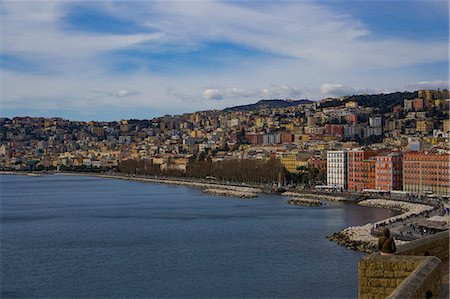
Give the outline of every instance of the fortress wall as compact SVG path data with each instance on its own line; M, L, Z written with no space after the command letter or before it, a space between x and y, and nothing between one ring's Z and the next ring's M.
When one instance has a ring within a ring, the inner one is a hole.
M426 298L427 292L435 296L438 293L441 286L441 259L448 258L449 250L449 238L448 231L422 239L413 241L403 245L399 246L396 255L390 256L382 256L378 253L374 253L366 256L360 259L358 265L358 297L362 299L377 298Z

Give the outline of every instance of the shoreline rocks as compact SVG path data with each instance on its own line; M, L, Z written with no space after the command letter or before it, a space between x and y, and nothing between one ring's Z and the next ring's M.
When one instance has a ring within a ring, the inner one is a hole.
M372 229L380 226L387 225L426 213L434 209L434 207L428 205L405 202L399 201L379 199L370 199L358 203L358 205L370 207L378 207L391 209L404 212L403 213L374 223L369 223L359 226L351 226L329 236L327 238L335 242L340 245L345 246L349 249L371 253L377 250L377 244L378 238L372 235ZM406 243L405 241L395 240L398 245Z
M232 197L236 197L244 199L257 197L257 194L252 192L245 192L233 190L225 189L205 189L204 192L208 194L215 195Z
M290 196L302 198L307 199L319 200L334 201L347 201L347 199L343 197L319 194L305 193L307 194L292 192L285 192L281 194L284 196Z
M298 197L294 197L296 198L292 198L286 201L286 203L293 205L297 205L313 207L321 206L323 205L319 200L304 198Z
M227 185L211 183L206 183L193 181L181 180L175 180L173 179L137 177L121 175L92 174L65 173L58 173L58 175L81 175L98 177L103 178L120 179L141 182L158 183L175 185L191 187L205 189L216 189L229 190L248 193L259 193L263 192L261 189L253 187L245 187L233 185Z

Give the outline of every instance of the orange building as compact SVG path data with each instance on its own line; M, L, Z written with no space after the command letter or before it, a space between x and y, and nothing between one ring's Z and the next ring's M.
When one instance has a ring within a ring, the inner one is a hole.
M442 154L425 152L408 152L403 154L403 190L413 193L422 194L429 194L433 193L439 195L450 195L450 180L449 173L450 169L449 164L449 153Z
M376 162L375 157L370 157L369 159L362 161L362 173L361 180L360 184L361 190L366 189L375 189L376 184L375 181L376 172L375 170Z
M388 191L397 190L402 190L402 157L401 153L390 153L389 155L376 156L375 175L375 189L378 190Z
M353 150L348 152L348 191L361 191L364 189L375 189L375 160L369 160L370 157L376 156L377 152L376 151L360 150Z

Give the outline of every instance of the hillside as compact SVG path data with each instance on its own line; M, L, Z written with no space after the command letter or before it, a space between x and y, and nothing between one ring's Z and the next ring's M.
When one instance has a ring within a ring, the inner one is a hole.
M252 104L238 106L227 108L222 111L227 112L246 111L257 110L258 110L262 108L281 108L285 107L296 106L300 104L311 103L312 103L312 101L304 99L300 100L292 100L294 101L277 99L272 99L270 100L261 100L256 103Z
M386 113L391 111L394 106L402 105L404 99L412 99L418 96L417 90L416 92L398 92L386 94L360 95L354 95L346 97L342 100L336 99L336 100L324 102L320 104L320 108L340 106L344 103L351 101L355 101L361 106L372 107L380 109L380 113Z

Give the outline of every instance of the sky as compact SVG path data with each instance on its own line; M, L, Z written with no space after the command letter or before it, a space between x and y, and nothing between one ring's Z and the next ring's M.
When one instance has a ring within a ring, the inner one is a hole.
M301 1L97 1L4 1L0 2L0 73L1 117L28 116L59 117L75 120L92 120L105 121L125 119L148 119L168 114L179 114L203 110L218 109L256 102L261 99L305 99L318 100L329 97L367 93L383 93L430 88L449 88L449 1L425 0L355 0L351 1L327 0L317 1L305 0Z

